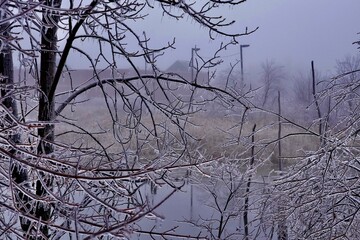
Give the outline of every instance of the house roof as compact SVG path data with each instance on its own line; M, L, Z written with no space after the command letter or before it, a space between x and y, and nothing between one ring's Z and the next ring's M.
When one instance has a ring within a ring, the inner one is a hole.
M190 68L189 65L189 61L182 60L178 60L176 61L166 70L167 72L180 73L188 72Z

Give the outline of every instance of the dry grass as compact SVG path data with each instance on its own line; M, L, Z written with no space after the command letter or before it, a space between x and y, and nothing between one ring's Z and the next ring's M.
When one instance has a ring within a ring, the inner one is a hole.
M88 103L84 103L74 107L73 112L68 109L65 112L65 116L73 120L67 120L85 129L86 131L96 133L93 138L85 134L80 135L74 132L62 135L58 139L63 142L74 146L99 147L98 143L100 143L105 147L109 147L110 151L116 152L129 150L135 152L140 155L142 159L154 159L160 150L165 149L167 144L172 146L171 152L179 151L183 150L180 143L182 140L178 129L170 120L158 113L154 114L158 134L157 138L152 135L155 132L147 130L154 128L149 114L143 114L141 120L142 125L130 130L125 128L119 128L116 132L124 139L131 139L129 142L121 143L114 136L113 123L104 102L99 98ZM186 145L188 152L200 154L208 159L250 159L250 153L252 129L255 122L257 125L257 130L255 134L256 150L257 154L256 159L263 161L267 160L272 163L277 163L278 159L278 143L277 139L278 129L278 125L275 118L267 117L254 117L246 121L243 126L241 135L239 138L240 128L240 117L223 117L207 113L201 113L187 118L188 122L185 126L186 131L192 136L187 138ZM289 162L294 161L295 158L303 155L307 151L317 149L319 140L316 136L304 135L304 131L290 125L283 125L282 136L294 134L281 140L282 148L282 157ZM60 123L57 127L57 133L63 133L70 130L79 131L79 129L64 123ZM126 116L125 112L119 113L119 118L120 122L124 123ZM142 139L142 145L135 141L136 138ZM161 143L156 147L156 140ZM184 121L180 121L183 127Z

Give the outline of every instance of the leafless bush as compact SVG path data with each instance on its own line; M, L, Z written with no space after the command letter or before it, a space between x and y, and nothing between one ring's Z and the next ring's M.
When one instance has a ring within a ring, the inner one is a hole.
M307 152L307 157L302 158L283 175L279 177L274 181L270 199L267 203L268 213L279 221L279 216L286 220L290 239L355 239L359 238L359 185L358 175L359 171L358 131L359 125L359 117L356 111L344 117L336 126L331 127L325 132L320 132L319 139L323 139L317 150ZM347 92L351 92L358 85L354 82L346 85L340 84L341 78L348 75L346 74L331 79L332 83L321 93L322 98L330 98L336 101L329 112L333 112L347 105ZM352 98L353 106L357 108L359 103L357 98ZM325 124L327 124L328 118L324 116Z

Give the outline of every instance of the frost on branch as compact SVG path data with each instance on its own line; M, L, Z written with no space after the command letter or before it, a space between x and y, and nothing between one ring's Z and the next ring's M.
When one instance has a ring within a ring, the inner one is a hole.
M306 156L300 160L284 175L275 180L271 189L271 195L268 200L265 215L270 216L277 221L281 215L286 221L291 239L360 239L359 227L360 221L360 185L359 178L360 172L359 131L359 112L351 109L358 109L360 104L357 92L358 81L349 81L349 72L332 79L325 90L319 94L323 99L331 99L331 104L327 113L323 115L324 131L318 138L323 139L317 150L306 152Z
M1 124L0 137L0 187L1 231L7 236L11 238L17 235L24 236L21 230L22 226L18 220L20 216L22 223L31 220L34 209L39 201L53 208L52 216L47 222L38 221L31 223L49 227L51 237L72 236L101 236L109 234L115 237L120 238L141 229L136 223L146 216L156 217L156 208L173 193L181 188L182 184L172 185L175 190L158 202L149 202L145 186L150 183L159 186L165 184L164 179L165 166L160 164L154 165L150 163L143 164L139 163L130 168L126 163L124 154L117 154L107 155L100 151L93 149L81 149L53 143L54 153L47 155L38 155L36 151L39 141L35 130L51 123L35 122L20 122L1 104L0 119ZM27 171L27 180L20 182L9 174L9 169L15 167L20 171ZM39 196L35 187L35 181L47 182L52 181L51 185L45 184L48 194L44 196ZM26 238L39 237L38 233L28 228L25 233ZM14 133L19 134L21 139L19 143L15 143L11 137Z

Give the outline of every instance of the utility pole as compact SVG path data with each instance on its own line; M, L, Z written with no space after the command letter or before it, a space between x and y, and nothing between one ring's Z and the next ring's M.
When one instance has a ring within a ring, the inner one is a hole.
M248 44L244 44L246 45L240 45L240 56L241 72L241 83L240 88L242 89L244 82L244 71L243 67L244 69L243 62L243 51L242 49L251 46Z
M194 48L192 48L191 55L191 65L190 63L191 69L191 82L194 82L194 55L198 50L199 52L200 48L198 48L197 49L196 44Z

